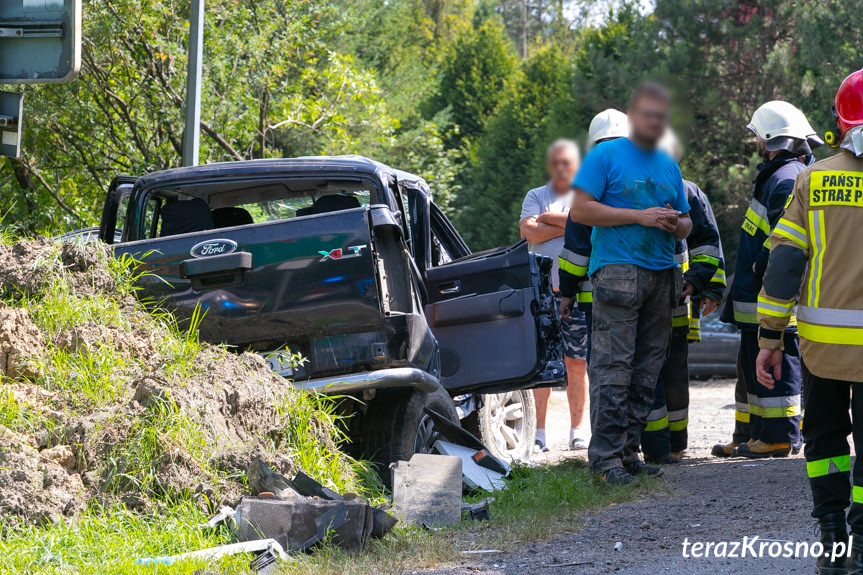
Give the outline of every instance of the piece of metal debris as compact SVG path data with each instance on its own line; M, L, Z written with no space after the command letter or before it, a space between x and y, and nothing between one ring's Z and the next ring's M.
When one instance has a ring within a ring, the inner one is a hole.
M430 527L458 524L461 520L462 496L462 459L453 456L424 454L414 454L410 461L399 461L391 465L393 492L393 505L390 512L401 521L411 525L424 525Z
M623 547L623 542L619 541L614 544L613 550L617 552L621 551Z

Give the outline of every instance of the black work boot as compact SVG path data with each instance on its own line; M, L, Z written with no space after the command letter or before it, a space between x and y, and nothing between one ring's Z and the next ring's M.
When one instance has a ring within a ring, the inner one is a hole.
M852 533L851 538L851 552L850 556L846 561L847 575L863 575L863 534Z
M839 512L825 515L818 519L821 533L821 542L824 548L824 554L816 559L816 574L821 575L845 575L848 538L845 513ZM842 555L831 560L833 546L838 543L842 543Z

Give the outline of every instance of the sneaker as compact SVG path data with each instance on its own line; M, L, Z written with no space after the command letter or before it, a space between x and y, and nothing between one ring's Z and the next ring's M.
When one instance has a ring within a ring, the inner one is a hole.
M570 450L584 450L588 449L588 444L587 440L582 437L577 436L571 439L570 446Z
M612 485L627 485L634 482L635 478L631 475L622 467L614 467L603 472L600 476L601 480L606 483Z
M537 448L540 452L544 453L549 451L549 447L542 441L536 438L535 443L535 444Z
M664 470L660 467L656 465L652 465L639 461L637 461L627 465L626 471L633 476L640 475L644 475L656 477L662 476L664 474Z

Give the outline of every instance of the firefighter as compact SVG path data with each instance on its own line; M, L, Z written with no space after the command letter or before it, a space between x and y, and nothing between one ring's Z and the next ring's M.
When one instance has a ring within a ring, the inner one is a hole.
M863 382L860 356L863 351L863 290L859 281L863 274L863 262L859 254L863 239L863 69L845 78L836 95L834 111L839 129L839 153L816 163L798 176L793 198L772 234L769 261L758 303L759 337L760 350L757 360L757 380L768 391L781 386L784 377L783 334L796 304L804 386L806 415L803 425L806 464L814 503L812 516L819 520L824 547L828 553L837 541L845 551L848 540L845 511L851 505L847 520L854 536L847 562L844 554L832 562L828 556L817 559L817 571L823 575L863 575L863 459L859 455L863 447L863 387L851 388ZM852 481L849 443L846 437L853 432L857 454Z
M559 273L561 302L560 313L566 318L575 304L586 316L588 336L587 348L589 361L592 297L592 286L587 273L591 252L591 227L573 221L570 217L565 224L564 246L559 257L560 269ZM626 114L614 109L608 109L596 115L590 123L586 148L589 152L597 143L629 136L629 122Z
M705 299L718 304L720 300L711 288L712 280L717 274L722 255L718 228L706 194L693 182L684 180L693 228L687 239L677 243L675 258L681 267L684 282L683 297L674 310L671 337L666 361L660 374L655 392L655 401L642 436L642 449L645 459L654 463L667 464L681 461L687 445L688 408L689 402L688 348L693 317L700 317L700 308ZM659 146L678 162L682 156L682 148L673 132L669 130Z
M772 101L757 108L747 128L755 134L760 151L765 158L754 181L752 198L742 224L735 275L721 318L724 322L736 324L741 329L741 341L738 356L738 382L735 394L737 410L735 433L731 443L714 445L712 453L720 458L736 455L752 458L785 457L800 443L801 385L800 360L795 322L789 322L783 334L784 357L783 378L771 390L758 385L755 375L755 360L758 353L757 324L757 299L769 251L769 235L777 223L790 197L796 176L812 162L812 149L822 144L802 112L788 102Z

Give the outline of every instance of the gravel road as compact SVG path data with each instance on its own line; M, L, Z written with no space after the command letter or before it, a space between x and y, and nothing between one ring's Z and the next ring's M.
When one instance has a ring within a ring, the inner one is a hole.
M552 540L533 543L515 552L468 558L458 566L435 572L450 575L461 573L505 574L520 573L602 574L609 573L652 575L659 573L702 574L749 573L809 574L814 572L813 558L770 558L765 547L764 558L683 558L683 540L708 542L737 541L758 536L760 541L816 541L815 522L809 517L810 497L802 456L754 462L742 459L718 460L710 456L710 448L716 441L729 439L733 424L733 380L714 380L709 382L693 382L691 389L690 428L690 450L683 464L667 467L665 480L671 493L612 506L587 516L582 526L571 533L563 533ZM562 451L567 441L568 425L565 398L561 392L554 392L550 412L550 446L549 461L572 454Z

